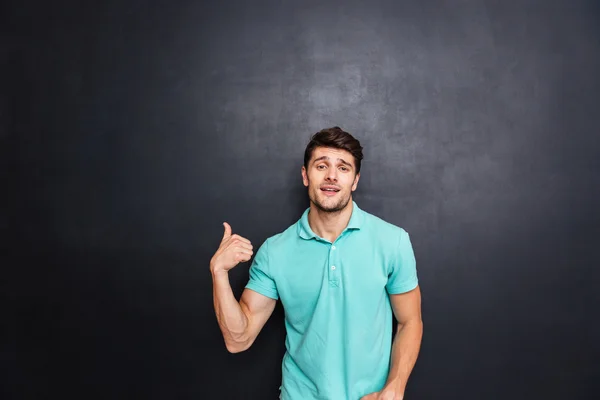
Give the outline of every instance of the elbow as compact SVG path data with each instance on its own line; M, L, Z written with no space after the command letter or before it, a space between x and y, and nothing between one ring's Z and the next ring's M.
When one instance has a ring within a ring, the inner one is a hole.
M240 353L246 350L247 349L243 346L242 346L235 344L227 344L226 347L228 352L233 354Z
M423 329L423 322L421 318L420 317L416 317L414 318L408 319L404 321L398 321L397 328L397 332L401 331L404 327L408 327L422 331Z
M226 347L227 351L233 354L240 353L247 350L251 346L251 342L247 341L238 341L240 342L233 341L229 341L227 342L226 343Z

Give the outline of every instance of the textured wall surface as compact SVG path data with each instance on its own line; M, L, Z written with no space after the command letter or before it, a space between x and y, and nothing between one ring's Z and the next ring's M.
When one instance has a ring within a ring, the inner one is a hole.
M214 316L209 261L221 238L223 220L256 245L295 222L309 203L300 173L304 147L312 133L335 124L353 133L365 146L362 176L354 199L362 208L408 230L414 244L422 292L425 332L420 356L408 386L406 399L546 399L591 399L599 378L599 324L600 150L600 8L592 1L227 1L120 1L95 2L17 2L0 13L3 22L0 133L3 172L2 211L2 295L9 307L3 322L2 358L4 398L39 399L60 396L87 399L270 399L278 395L285 335L280 305L251 349L241 354L228 354ZM248 264L241 264L230 275L235 294L240 295L248 277Z

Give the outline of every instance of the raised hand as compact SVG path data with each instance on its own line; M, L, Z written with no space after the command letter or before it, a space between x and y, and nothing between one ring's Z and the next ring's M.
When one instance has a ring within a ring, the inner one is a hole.
M253 253L253 246L249 240L236 234L232 234L231 226L226 222L224 222L224 232L222 240L219 247L213 256L210 262L210 268L213 273L219 273L226 272L238 265L241 262L245 262L249 261Z

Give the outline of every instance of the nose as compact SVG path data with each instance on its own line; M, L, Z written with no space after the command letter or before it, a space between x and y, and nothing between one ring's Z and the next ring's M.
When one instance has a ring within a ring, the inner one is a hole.
M337 181L337 169L335 168L329 168L327 173L326 175L326 179L329 181Z

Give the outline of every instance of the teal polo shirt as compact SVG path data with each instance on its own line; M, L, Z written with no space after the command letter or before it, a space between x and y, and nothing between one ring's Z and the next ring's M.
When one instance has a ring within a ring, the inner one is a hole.
M311 229L308 222L309 207L297 222L282 232L268 238L257 250L249 271L250 277L246 287L268 297L281 300L285 312L286 348L282 363L281 400L357 400L363 395L383 389L388 375L392 343L393 313L388 295L410 291L418 285L415 258L408 233L403 229L360 209L353 200L352 214L347 227L333 243L318 236Z

